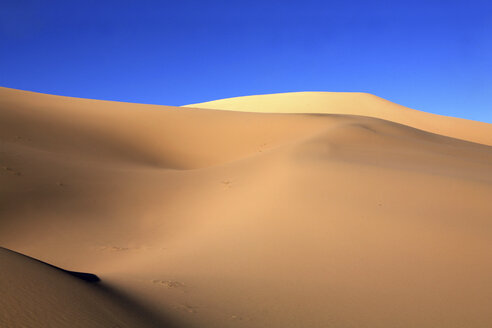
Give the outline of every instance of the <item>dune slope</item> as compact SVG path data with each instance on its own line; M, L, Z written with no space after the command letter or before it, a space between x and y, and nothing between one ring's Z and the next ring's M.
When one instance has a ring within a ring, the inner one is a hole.
M433 133L428 127L440 127L440 117L422 115L422 128L417 120L406 126L395 120L355 115L347 109L332 110L343 114L326 114L319 108L317 114L254 113L133 104L52 96L2 88L0 92L0 245L66 269L97 274L103 281L130 296L138 307L172 320L178 327L485 327L492 326L491 243L492 148L476 138L475 123L487 137L492 134L492 125L456 119L446 136ZM98 318L99 314L83 304L71 309ZM26 294L13 294L3 302L22 302ZM382 106L380 116L398 109ZM0 316L12 314L8 307L0 307ZM1 258L0 271L6 267L7 259ZM34 275L36 268L21 269ZM359 101L347 98L340 105L347 103Z
M402 106L373 95L365 93L331 92L295 92L291 93L248 96L224 99L184 106L197 108L269 113L314 113L359 115L378 118L406 125L430 132L492 146L492 136L490 132L490 124L433 114L415 110Z
M70 273L4 248L0 247L0 261L1 265L0 274L0 327L7 327L159 327L165 327L166 323L157 320L144 311L132 307L130 299L125 299L120 295L114 295L111 289L96 282L89 281L95 276L84 273Z

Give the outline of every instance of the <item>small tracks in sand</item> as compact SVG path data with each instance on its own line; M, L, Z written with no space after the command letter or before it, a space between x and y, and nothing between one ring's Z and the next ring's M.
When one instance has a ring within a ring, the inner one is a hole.
M1 171L7 173L7 174L11 174L17 176L21 176L22 174L21 172L17 171L12 168L8 166L1 166Z
M151 281L153 283L160 286L168 288L183 288L187 286L183 283L179 281L173 280L160 280L156 279Z

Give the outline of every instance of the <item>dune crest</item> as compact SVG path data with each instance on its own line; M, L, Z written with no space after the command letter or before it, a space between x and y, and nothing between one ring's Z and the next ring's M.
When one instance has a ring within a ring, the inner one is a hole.
M258 96L224 100L192 106L225 109L217 110L135 104L64 97L0 88L0 238L2 245L60 268L96 274L110 290L102 290L52 267L0 248L0 325L43 327L101 326L144 327L154 324L171 327L387 327L480 328L492 326L491 306L492 245L490 238L492 203L492 125L413 111L370 95L310 93ZM170 322L153 316L156 312Z
M286 93L250 96L231 98L201 103L191 104L184 107L252 112L273 113L302 113L343 114L367 116L387 120L417 128L425 131L492 146L491 125L486 123L438 115L415 110L399 105L379 97L366 93L332 92L294 92Z
M39 261L4 248L0 247L0 261L1 265L0 274L0 327L129 327L162 327L167 325L134 307L129 299L124 299L121 294L114 294L110 288L97 284L94 274L67 271Z

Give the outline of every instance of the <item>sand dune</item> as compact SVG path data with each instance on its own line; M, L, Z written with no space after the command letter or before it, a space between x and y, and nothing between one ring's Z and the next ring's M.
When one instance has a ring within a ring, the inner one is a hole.
M0 247L0 306L1 310L0 321L0 327L133 327L137 326L150 327L158 327L165 323L154 318L134 305L130 300L106 286L98 285L94 280L98 277L85 273L77 273L66 271Z
M0 245L65 269L96 274L102 281L93 286L7 250L0 250L0 274L14 282L0 308L0 322L12 322L12 313L22 313L15 323L31 322L32 316L18 310L21 303L28 307L41 302L46 327L72 327L67 322L94 320L93 326L115 324L131 327L153 325L184 327L487 327L492 325L491 305L492 243L488 233L492 224L492 125L409 110L373 96L356 94L306 93L239 98L191 106L222 109L229 111L122 103L61 97L2 88L0 92ZM108 285L121 294L98 291L98 286ZM135 308L146 315L135 318ZM58 320L60 313L66 313L66 320ZM128 307L129 316L119 315ZM81 297L73 298L72 289Z
M492 146L492 135L490 131L490 124L451 117L442 116L415 110L396 104L368 93L326 92L298 92L291 93L263 95L239 97L194 104L185 106L190 107L251 112L274 113L313 113L358 115L378 118L406 125L430 132Z

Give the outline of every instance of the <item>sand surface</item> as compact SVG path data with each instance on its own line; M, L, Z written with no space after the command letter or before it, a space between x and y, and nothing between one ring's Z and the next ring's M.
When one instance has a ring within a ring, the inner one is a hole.
M415 110L399 105L368 93L328 92L295 92L297 93L275 94L239 97L189 105L183 107L190 107L264 113L301 113L358 115L378 118L406 125L422 130L451 137L488 145L492 145L492 136L490 124L451 117L442 116Z
M298 93L234 98L183 107L157 106L61 97L0 88L0 247L0 320L0 327L331 327L403 327L492 327L492 237L492 125L416 111L364 93ZM70 272L97 274L99 282L86 281Z

